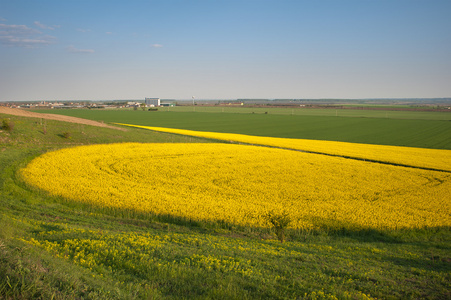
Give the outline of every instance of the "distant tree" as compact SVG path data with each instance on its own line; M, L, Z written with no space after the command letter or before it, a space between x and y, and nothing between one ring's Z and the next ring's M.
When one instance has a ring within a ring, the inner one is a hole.
M70 139L71 137L71 133L69 132L63 132L62 135L63 138Z
M2 129L10 132L14 129L15 124L9 119L3 119L2 122Z

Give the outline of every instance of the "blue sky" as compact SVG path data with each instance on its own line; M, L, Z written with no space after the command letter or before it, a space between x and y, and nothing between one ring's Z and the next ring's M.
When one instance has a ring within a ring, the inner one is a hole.
M451 1L422 0L361 0L301 1L270 0L138 1L60 1L44 1L0 0L0 101L23 100L88 100L161 98L166 99L189 99L194 96L198 99L279 98L400 98L451 97Z

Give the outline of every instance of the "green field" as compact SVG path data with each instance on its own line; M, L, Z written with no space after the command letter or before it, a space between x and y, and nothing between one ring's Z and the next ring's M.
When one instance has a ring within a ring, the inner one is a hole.
M304 108L300 107L296 108L264 107L260 107L208 106L177 106L175 107L160 107L159 110L168 112L199 112L222 113L262 114L269 113L267 114L287 115L310 116L354 117L375 118L406 119L446 120L451 120L451 112L414 111L391 110L391 108L399 109L400 108L407 108L402 106L366 106L369 108L378 108L382 110L366 109L344 109L322 108Z
M391 110L387 107L382 107L378 106L378 108L386 108L381 110L363 109L334 109L302 108L289 108L267 107L250 107L228 106L177 106L175 107L159 107L157 112L187 112L227 114L261 114L282 115L305 116L321 116L344 117L378 118L385 119L407 119L430 120L451 120L451 112L417 111ZM73 114L77 109L73 110L61 109L63 110L55 109L47 110L42 109L34 111L40 112L64 114ZM133 111L133 108L123 108L121 109L105 109L109 111ZM102 111L102 109L92 109L92 111ZM140 107L139 111L142 111Z
M252 135L290 138L311 139L400 146L442 149L451 149L451 113L429 112L385 111L337 110L339 116L323 114L335 114L335 110L325 109L297 109L295 114L291 115L291 109L277 108L225 108L225 112L221 113L222 107L171 107L161 108L155 112L123 109L119 110L91 110L85 109L36 111L41 112L61 114L108 122L114 122L139 125L185 129L203 131L238 133ZM392 117L381 117L386 114Z
M127 142L209 142L208 140L129 128L126 132L64 122L0 115L0 120L7 119L15 124L12 131L0 130L0 299L377 299L449 299L451 295L451 231L448 227L393 230L343 230L287 231L287 242L280 243L271 229L242 228L225 225L183 221L164 216L142 218L126 213L111 212L53 197L28 187L17 177L17 172L33 158L50 150L89 144ZM127 111L71 111L60 112L80 114L92 119L159 126L182 126L189 129L205 130L213 127L225 129L231 119L242 125L228 125L236 132L249 121L248 130L271 132L271 127L282 129L278 123L292 116L253 115L229 114L221 119L218 114ZM319 124L315 124L319 133L324 131ZM267 117L274 117L270 125ZM360 118L343 118L350 121ZM314 122L315 117L304 124ZM320 117L317 122L326 122Z

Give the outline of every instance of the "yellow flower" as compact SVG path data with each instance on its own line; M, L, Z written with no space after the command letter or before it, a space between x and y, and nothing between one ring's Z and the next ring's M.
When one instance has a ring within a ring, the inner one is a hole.
M124 143L75 147L47 153L35 159L20 172L23 179L31 185L68 199L114 210L119 213L130 212L160 214L200 221L213 222L220 221L247 226L268 226L264 217L269 211L286 212L292 221L289 226L296 228L409 228L429 226L451 226L449 191L451 190L450 173L402 167L274 148L229 144L150 144Z

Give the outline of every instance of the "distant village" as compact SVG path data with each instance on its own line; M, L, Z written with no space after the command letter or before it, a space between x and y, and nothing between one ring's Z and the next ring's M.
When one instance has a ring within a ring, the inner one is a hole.
M152 98L145 98L142 100L104 100L100 101L92 100L60 100L20 101L0 102L0 106L5 106L13 108L36 109L73 109L77 108L92 109L119 109L119 108L156 110L159 107L186 106L224 106L271 107L293 107L316 108L347 108L376 109L371 106L390 106L398 105L413 106L410 108L398 108L401 110L409 109L414 110L430 110L447 111L451 110L451 98L408 98L404 99L398 98L390 99L386 98L382 99L281 99L256 99L212 100L203 99L197 100L193 99L187 100L183 100Z
M57 101L59 100L51 101L24 101L4 102L0 102L0 106L7 106L13 108L43 109L69 109L78 108L97 109L120 108L131 108L133 109L150 107L171 106L176 106L176 100L168 100L162 101L158 98L146 98L143 100L119 100L97 101Z

